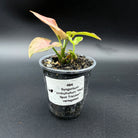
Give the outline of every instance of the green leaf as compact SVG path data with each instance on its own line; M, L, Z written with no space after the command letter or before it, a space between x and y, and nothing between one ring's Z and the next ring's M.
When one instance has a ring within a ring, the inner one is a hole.
M65 33L69 36L73 38L75 35L82 35L92 37L96 39L101 40L101 38L94 33L86 32L78 32L72 31L68 31Z
M29 46L28 52L29 56L29 58L35 53L46 51L54 47L60 47L62 44L58 42L54 42L51 44L50 45L51 40L47 39L48 38L37 37L35 38L31 41L31 42Z
M73 33L74 32L76 31L67 31L66 34L71 37L72 37ZM73 35L73 37L74 37L74 36Z
M74 45L78 45L83 39L83 37L75 37L73 41L74 43Z
M74 44L73 39L72 41L72 37L68 36L69 41L73 44Z

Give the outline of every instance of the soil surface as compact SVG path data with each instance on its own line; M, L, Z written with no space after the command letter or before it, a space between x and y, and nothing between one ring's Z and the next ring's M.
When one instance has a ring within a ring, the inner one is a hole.
M47 58L42 61L43 65L47 67L55 69L68 70L77 70L86 68L90 67L93 63L94 62L88 59L84 56L77 55L78 58L71 63L65 64L61 64L58 62L58 58L55 54L55 56L52 56Z

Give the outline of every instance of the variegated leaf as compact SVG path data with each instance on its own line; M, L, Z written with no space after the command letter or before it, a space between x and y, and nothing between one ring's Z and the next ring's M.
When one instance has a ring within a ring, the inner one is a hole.
M50 26L50 27L54 32L60 39L67 39L68 37L66 33L61 29L59 28L55 20L55 19L47 17L44 16L37 13L33 11L29 11L31 12L39 19L46 24Z
M71 31L67 31L66 34L73 37L77 35L82 35L92 37L96 39L101 40L101 38L94 33L86 32L79 32Z
M29 58L35 53L46 51L54 47L60 47L61 45L61 43L57 42L52 42L54 43L50 44L51 40L47 39L48 38L37 37L35 38L31 41L31 42L29 46L28 55L29 53Z

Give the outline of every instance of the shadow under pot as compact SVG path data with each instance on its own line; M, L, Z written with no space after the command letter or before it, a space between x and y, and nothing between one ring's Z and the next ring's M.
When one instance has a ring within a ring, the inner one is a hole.
M89 60L93 62L94 63L90 66L86 68L77 70L65 70L55 69L48 67L44 66L43 61L44 60L48 58L53 55L49 55L47 56L43 56L39 61L40 67L41 67L43 71L43 75L47 92L48 94L48 102L50 111L57 117L64 119L72 119L78 117L80 114L84 104L84 101L88 92L88 89L89 77L92 70L95 66L96 65L96 61L93 58L89 57L85 57Z

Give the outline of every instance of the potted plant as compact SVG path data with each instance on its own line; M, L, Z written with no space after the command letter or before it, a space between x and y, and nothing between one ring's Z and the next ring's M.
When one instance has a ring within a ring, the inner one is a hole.
M83 106L85 97L86 97L88 90L88 85L89 77L91 70L95 67L96 63L96 62L93 58L85 56L78 54L75 53L75 46L79 44L83 39L82 35L95 38L99 40L101 40L101 38L96 35L97 34L86 32L81 32L69 31L65 32L61 29L58 26L55 20L51 18L43 16L35 12L31 11L29 12L31 12L39 19L50 27L58 38L58 42L55 42L51 43L51 40L47 39L48 38L37 37L32 40L29 46L29 50L28 51L29 55L29 59L34 53L36 53L44 51L51 49L55 52L55 53L56 54L43 56L39 61L40 67L42 68L43 72L44 79L46 86L48 94L49 108L52 113L56 116L60 118L67 119L75 118L79 116ZM66 47L68 43L69 41L73 46L72 50L66 51ZM60 47L60 51L56 51L56 47Z

